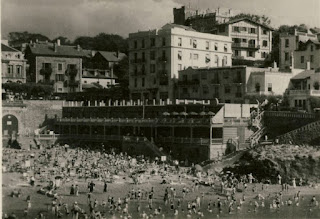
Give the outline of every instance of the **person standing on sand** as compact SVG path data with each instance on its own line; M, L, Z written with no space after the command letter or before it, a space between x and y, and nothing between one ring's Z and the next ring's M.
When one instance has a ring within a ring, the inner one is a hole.
M108 182L104 181L104 188L103 192L107 192L107 183Z
M277 177L278 179L278 184L281 185L282 184L281 181L282 178L279 173Z
M296 188L296 181L294 177L292 181L293 187L294 188Z

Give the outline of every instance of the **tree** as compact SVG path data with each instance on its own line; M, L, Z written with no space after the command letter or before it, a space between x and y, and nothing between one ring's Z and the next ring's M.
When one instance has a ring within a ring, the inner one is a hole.
M50 39L46 36L39 33L30 33L26 31L22 32L10 32L8 35L8 40L9 44L13 46L18 45L20 45L24 43L28 43L31 41L35 42L36 40L43 41L50 41Z
M72 45L71 41L66 37L60 36L58 37L57 37L51 41L53 42L57 42L57 40L60 40L60 44L63 45Z
M118 35L112 34L100 33L94 37L82 36L76 38L73 43L75 45L80 45L82 48L87 49L105 51L121 51L125 53L127 53L128 49L128 45L127 40L122 37Z

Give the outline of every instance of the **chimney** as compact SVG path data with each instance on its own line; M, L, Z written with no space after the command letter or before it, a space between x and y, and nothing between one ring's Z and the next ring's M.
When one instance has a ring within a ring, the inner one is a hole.
M60 39L57 39L57 46L60 46Z
M77 51L80 51L80 45L77 45Z
M96 51L92 50L91 51L91 55L93 58L96 53Z
M58 47L57 43L54 43L54 52L57 52L57 47Z
M310 62L309 60L306 64L306 70L310 70L311 69L310 66Z

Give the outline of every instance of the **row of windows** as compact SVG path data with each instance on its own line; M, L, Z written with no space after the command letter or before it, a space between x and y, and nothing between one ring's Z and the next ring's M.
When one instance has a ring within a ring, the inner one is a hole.
M13 74L14 72L14 65L8 65L7 69L7 73L9 74ZM15 67L16 71L16 74L22 74L22 66L20 65L16 65Z
M42 69L48 69L52 68L52 63L42 63ZM62 71L63 69L63 67L64 63L57 63L57 67L58 71ZM76 64L68 64L68 69L76 69Z
M205 41L205 48L199 48L198 45L198 41L199 40L190 38L189 44L191 47L192 48L197 48L201 49L210 50L211 45L210 47L211 42L209 41ZM154 38L150 38L150 47L155 47L156 45L156 39ZM158 44L162 46L167 46L166 38L162 37L161 40L161 44ZM145 39L142 39L140 44L140 48L146 48L146 46ZM179 37L178 40L177 46L181 47L183 46L182 37ZM138 49L138 42L139 41L135 40L133 42L133 47L134 49ZM218 51L218 43L214 43L214 45L213 47L215 51ZM224 44L224 52L227 52L227 44Z
M236 89L234 93L236 97L241 97L242 95L241 96L242 91L242 87L241 86L237 86ZM224 88L224 93L227 94L232 94L231 90L232 90L230 86L229 85L225 85ZM205 96L205 94L209 94L209 87L207 86L202 86L202 92ZM213 91L213 93L219 96L220 90L220 88L219 87L215 87ZM199 88L197 87L193 87L192 89L192 93L197 93L199 92ZM189 92L188 88L182 88L182 93L185 94L189 93Z
M310 60L309 58L310 63L313 63L314 61L314 56L312 55L310 55ZM302 64L303 63L305 62L305 56L301 56L300 60ZM286 58L288 56L284 57ZM286 59L284 59L286 60L288 59ZM286 52L286 54L287 54L287 53Z
M233 26L232 29L233 32L247 32L252 34L256 34L257 32L257 28L253 28L238 26ZM268 33L269 32L265 29L262 29L262 33L263 35L267 35Z
M249 39L249 40L245 38L232 38L233 42L236 43L242 43L246 44L255 46L256 44L256 40L254 39ZM265 47L269 46L268 45L268 41L267 40L263 40L262 42L262 46Z

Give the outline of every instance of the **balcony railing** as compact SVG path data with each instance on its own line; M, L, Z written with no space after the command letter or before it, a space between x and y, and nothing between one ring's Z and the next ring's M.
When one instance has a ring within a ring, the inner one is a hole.
M298 96L303 95L304 96L305 95L309 95L310 94L310 90L289 90L289 95L300 95Z
M259 49L260 47L259 45L246 43L232 43L232 47L239 48L250 48Z

